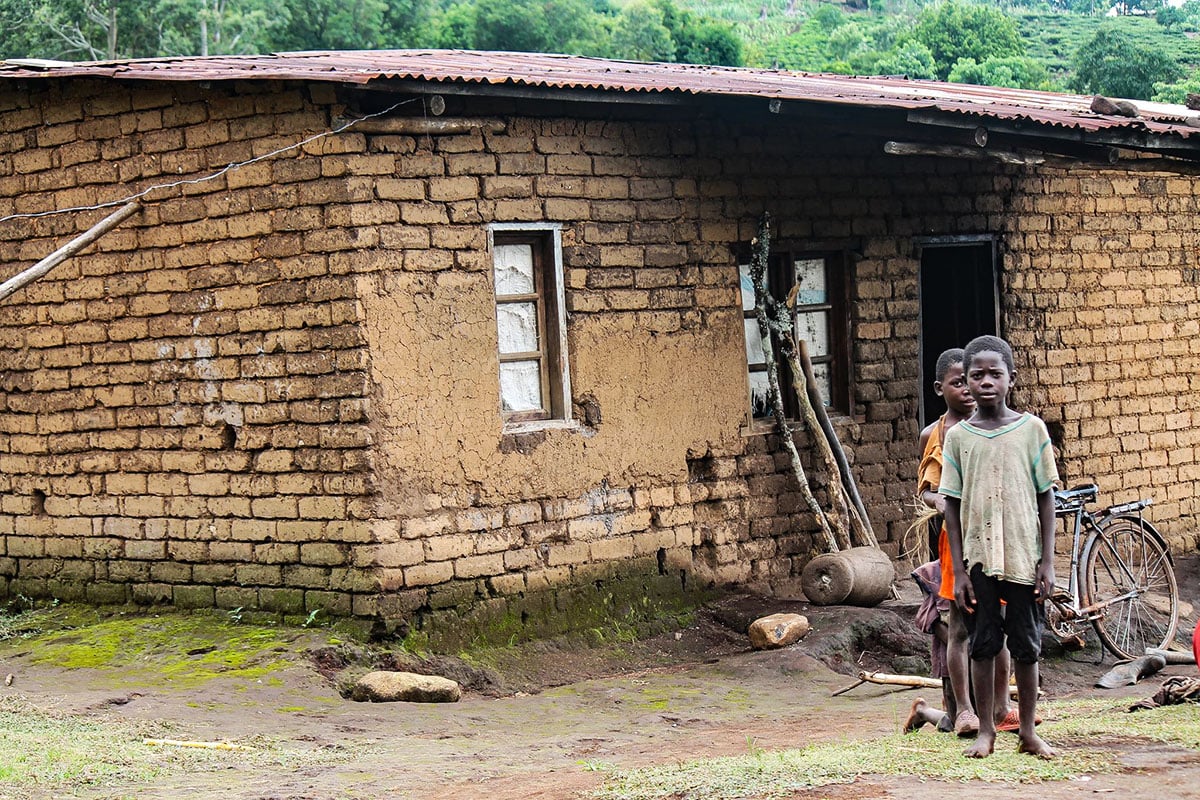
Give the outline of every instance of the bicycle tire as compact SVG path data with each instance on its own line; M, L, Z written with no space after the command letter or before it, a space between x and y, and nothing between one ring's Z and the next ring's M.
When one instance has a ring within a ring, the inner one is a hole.
M1091 622L1103 644L1119 658L1135 659L1145 655L1146 648L1163 648L1173 641L1178 623L1178 588L1169 553L1160 536L1149 523L1135 517L1115 517L1104 522L1086 543L1083 554L1081 579L1085 605L1089 606L1123 595L1131 595L1108 606Z

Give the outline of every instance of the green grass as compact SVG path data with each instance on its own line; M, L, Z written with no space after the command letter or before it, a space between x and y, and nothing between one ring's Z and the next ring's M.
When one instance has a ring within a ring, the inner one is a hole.
M1113 772L1120 768L1110 753L1094 745L1147 740L1200 750L1200 705L1175 706L1130 714L1110 701L1090 700L1067 703L1047 703L1041 712L1047 720L1040 730L1047 740L1059 746L1059 757L1049 762L1016 753L1016 738L1002 734L994 756L976 761L962 757L963 742L956 737L929 733L910 735L899 734L868 740L848 740L819 744L801 749L767 752L750 743L746 756L702 760L619 773L593 795L601 800L652 800L677 797L716 800L782 797L803 789L852 781L862 775L897 776L939 780L1026 783L1068 780L1086 774Z
M233 742L247 749L232 751L170 746L150 746L142 742L147 738L180 738L177 726L161 723L133 722L117 718L62 713L38 707L19 695L0 696L0 796L19 796L21 788L36 788L42 791L108 787L151 783L161 776L242 768L286 767L295 769L346 762L354 755L339 748L314 748L258 737Z

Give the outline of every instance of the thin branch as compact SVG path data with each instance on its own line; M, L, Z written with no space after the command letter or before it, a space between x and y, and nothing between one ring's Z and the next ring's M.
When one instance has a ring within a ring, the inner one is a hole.
M755 291L755 309L764 355L766 360L769 385L769 398L782 443L789 455L793 472L806 503L819 522L830 552L838 552L840 548L827 516L813 494L796 447L791 427L787 421L779 385L778 370L772 344L772 332L778 329L780 322L768 290L765 278L770 238L770 224L769 215L764 213L760 220L751 258L750 271Z

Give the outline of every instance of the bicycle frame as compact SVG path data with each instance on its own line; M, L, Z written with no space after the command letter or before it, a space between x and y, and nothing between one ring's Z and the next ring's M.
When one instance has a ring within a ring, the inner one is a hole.
M1141 511L1154 502L1149 498L1108 507L1094 514L1087 510L1086 503L1095 500L1098 494L1098 487L1089 485L1055 493L1055 517L1066 519L1073 519L1072 534L1068 587L1066 592L1070 601L1069 605L1060 599L1057 591L1053 600L1063 614L1065 619L1089 622L1100 617L1107 607L1137 596L1138 592L1134 590L1087 606L1082 605L1079 569L1082 555L1094 545L1094 540L1103 535L1102 526L1106 520L1122 517L1136 519L1139 525L1143 523ZM1131 584L1135 582L1135 578L1123 560L1118 559L1117 563ZM1085 529L1087 533L1087 540L1080 544Z

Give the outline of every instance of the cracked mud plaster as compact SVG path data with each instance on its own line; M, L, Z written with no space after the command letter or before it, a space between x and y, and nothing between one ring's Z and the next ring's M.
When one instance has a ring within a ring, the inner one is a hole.
M746 395L740 318L733 313L710 328L652 336L636 325L636 315L578 316L569 324L568 345L574 397L590 395L603 411L603 424L589 437L580 430L546 429L535 447L505 447L500 407L495 303L487 273L446 272L434 274L395 273L360 277L359 293L365 307L364 328L371 354L372 416L385 499L398 502L432 493L445 495L466 484L482 486L482 504L495 504L532 497L576 496L606 480L611 485L662 484L687 480L686 454L695 447L740 451L739 423L745 418Z

